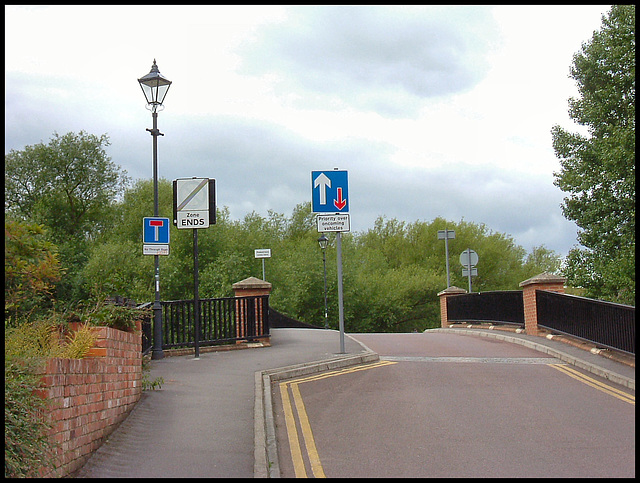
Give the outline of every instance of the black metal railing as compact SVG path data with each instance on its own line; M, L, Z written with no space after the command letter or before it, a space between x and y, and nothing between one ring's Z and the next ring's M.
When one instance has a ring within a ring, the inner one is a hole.
M240 340L253 340L270 335L268 295L258 296L200 299L200 328L199 346L213 345ZM168 349L195 346L195 301L191 299L175 301L162 301L163 338L162 349Z
M450 321L467 322L475 322L479 321L486 322L501 323L524 324L524 311L522 291L492 291L486 292L464 294L447 297L447 318Z
M145 315L141 322L142 334L142 354L145 355L149 353L152 348L152 315L150 310L147 315ZM137 308L146 309L152 307L153 303L149 302L137 306Z
M570 295L538 290L536 294L536 301L538 325L551 330L593 342L600 345L635 355L635 307Z

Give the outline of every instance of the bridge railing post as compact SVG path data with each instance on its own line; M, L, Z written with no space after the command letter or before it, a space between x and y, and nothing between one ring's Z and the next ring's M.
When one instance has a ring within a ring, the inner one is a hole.
M447 308L447 299L448 297L467 293L467 291L463 289L453 286L451 286L446 289L438 293L437 296L440 297L440 305L441 323L441 327L445 328L450 326L448 319Z
M524 321L525 319L525 333L529 335L538 335L537 303L536 300L536 291L541 290L550 291L565 294L564 285L566 278L554 275L545 272L536 276L524 281L519 284L523 291Z
M254 310L254 314L247 313L248 307L237 299L236 304L236 337L239 338L264 334L265 328L265 317L268 306L263 308L260 304L255 304ZM250 277L232 285L235 297L265 296L271 293L272 284L254 277ZM254 318L256 334L247 334L247 322L250 317ZM261 342L268 344L270 337L267 335L258 339Z

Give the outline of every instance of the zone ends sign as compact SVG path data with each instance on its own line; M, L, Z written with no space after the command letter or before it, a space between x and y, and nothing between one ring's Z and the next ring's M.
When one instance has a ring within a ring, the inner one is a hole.
M178 229L189 229L208 228L210 224L215 224L216 218L215 179L203 178L197 178L178 179L173 181L173 221Z

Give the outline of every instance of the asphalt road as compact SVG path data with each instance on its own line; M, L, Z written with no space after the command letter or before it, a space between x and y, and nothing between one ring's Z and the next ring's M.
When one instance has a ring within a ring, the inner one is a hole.
M635 396L633 391L578 369L532 349L496 340L440 333L415 333L411 334L354 334L354 338L380 355L379 363L272 384L280 472L283 477L308 476L346 477L635 477Z

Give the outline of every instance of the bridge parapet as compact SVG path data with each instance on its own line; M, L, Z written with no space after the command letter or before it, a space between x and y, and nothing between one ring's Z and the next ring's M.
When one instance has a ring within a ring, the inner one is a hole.
M240 303L240 298L244 297L263 296L268 296L272 288L272 284L254 277L250 277L232 285L236 299L236 337L241 338L247 336L247 327L250 323L255 326L255 334L265 334L265 336L256 340L268 346L270 340L268 321L268 301L264 306L261 304L256 304L252 307L246 307ZM242 343L240 339L237 343Z
M455 286L451 286L446 289L438 293L437 296L440 297L441 326L444 328L449 327L448 315L447 310L447 299L448 297L467 293L467 291L463 289L459 288Z
M519 284L523 291L523 302L524 308L525 330L526 334L531 335L538 335L538 320L536 298L536 291L541 290L565 294L564 286L566 278L554 275L545 272L536 276L524 281Z

